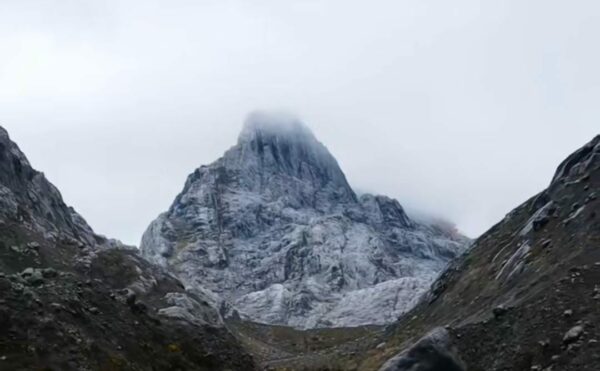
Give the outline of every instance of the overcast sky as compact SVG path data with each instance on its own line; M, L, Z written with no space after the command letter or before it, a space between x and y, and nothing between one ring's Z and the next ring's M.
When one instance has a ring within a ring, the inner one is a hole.
M600 3L596 0L481 1L373 0L225 0L165 1L1 0L0 5L0 121L37 169L41 169L97 231L136 245L149 222L166 209L183 186L187 174L200 165L212 162L234 143L247 112L257 109L289 110L300 116L337 158L356 190L382 193L398 198L408 209L447 217L472 238L483 232L519 204L546 186L560 160L600 132Z

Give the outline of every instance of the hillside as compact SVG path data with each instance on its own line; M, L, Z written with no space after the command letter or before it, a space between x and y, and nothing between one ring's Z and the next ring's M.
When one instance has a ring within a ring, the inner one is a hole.
M331 370L432 371L467 370L471 371L518 370L568 371L600 369L600 312L598 308L600 297L600 202L597 197L600 186L600 135L560 163L549 187L519 206L482 236L437 279L418 305L396 323L376 332L358 335L352 340L345 339L321 352L298 352L292 357L272 364L276 370Z
M250 370L255 369L254 362L223 324L218 312L201 297L186 291L181 283L171 275L141 258L136 250L95 234L82 217L66 205L57 189L39 172L33 169L22 152L9 138L5 130L0 128L0 260L0 370L7 370Z

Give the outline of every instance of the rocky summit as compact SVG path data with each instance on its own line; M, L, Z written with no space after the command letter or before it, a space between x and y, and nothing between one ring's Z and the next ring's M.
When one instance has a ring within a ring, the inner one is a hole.
M285 115L254 113L248 117L236 144L212 164L199 167L188 178L182 191L168 210L151 223L142 238L141 251L147 259L169 269L193 291L200 291L220 305L222 313L263 323L288 325L303 328L349 326L390 323L413 306L449 261L465 251L468 240L457 232L440 224L417 222L408 216L398 201L385 196L367 194L359 195L352 189L334 157L299 120Z

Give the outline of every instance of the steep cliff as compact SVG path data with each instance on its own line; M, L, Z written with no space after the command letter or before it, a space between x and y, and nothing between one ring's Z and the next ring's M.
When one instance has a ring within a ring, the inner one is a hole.
M169 268L189 286L209 289L231 305L244 318L266 323L308 327L343 326L390 322L412 307L448 261L464 250L467 239L454 232L411 220L397 201L384 196L356 195L335 159L304 124L289 116L256 113L249 116L236 144L214 163L198 168L188 178L184 188L169 209L151 224L142 239L141 250L148 259Z

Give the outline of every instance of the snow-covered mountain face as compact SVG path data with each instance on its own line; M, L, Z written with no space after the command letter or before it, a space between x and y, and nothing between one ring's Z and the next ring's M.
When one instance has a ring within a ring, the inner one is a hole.
M184 188L168 211L152 222L142 238L141 249L145 257L172 270L189 286L212 291L232 305L242 317L265 323L310 327L347 326L390 322L412 307L449 260L464 250L468 239L442 227L417 223L409 218L398 201L383 196L365 195L358 197L348 183L336 160L303 124L292 118L256 113L248 118L236 145L211 165L200 167L189 176Z

